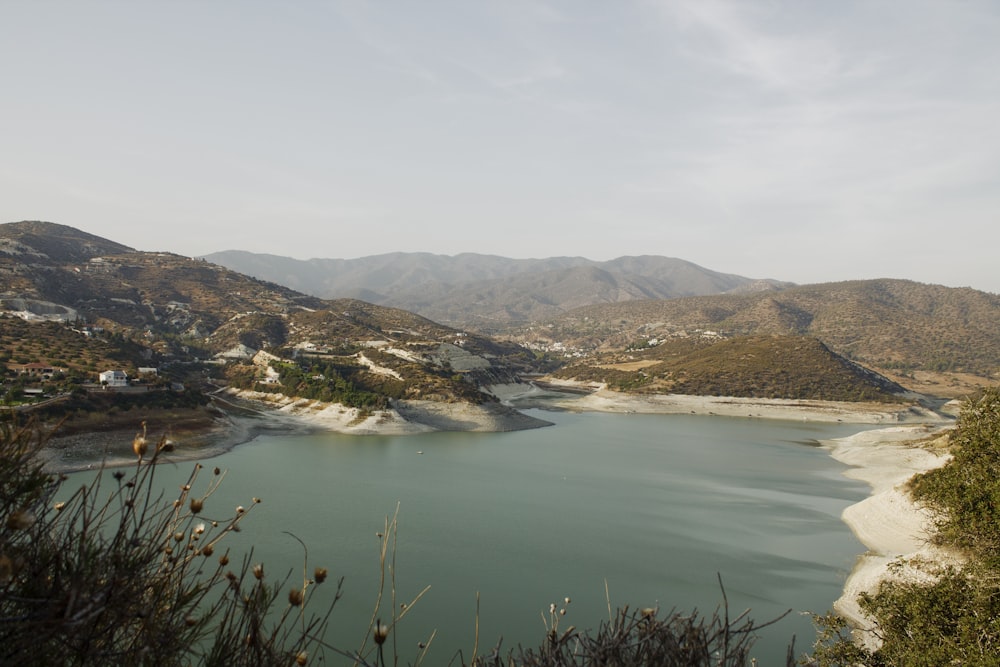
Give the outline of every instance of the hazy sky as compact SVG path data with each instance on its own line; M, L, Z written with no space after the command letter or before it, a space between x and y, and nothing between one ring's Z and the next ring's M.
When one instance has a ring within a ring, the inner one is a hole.
M297 257L356 257L393 251L474 252L519 257L578 255L598 259L645 254L679 257L719 271L807 283L858 278L895 277L1000 292L1000 2L990 0L807 1L499 0L191 2L7 0L0 5L0 221L39 219L66 224L144 250L196 255L232 248Z

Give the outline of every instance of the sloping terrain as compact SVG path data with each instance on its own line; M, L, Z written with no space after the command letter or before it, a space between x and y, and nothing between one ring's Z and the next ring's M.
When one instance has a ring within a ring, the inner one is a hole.
M231 369L231 376L255 382L268 370L268 363L250 364L255 352L265 350L277 358L302 358L304 366L315 362L339 372L323 381L345 393L354 391L343 382L383 396L417 395L436 400L487 400L475 389L481 381L512 381L517 366L531 356L514 343L503 344L437 324L413 313L350 299L326 301L271 283L263 282L210 263L167 253L139 252L60 225L33 222L0 225L0 276L0 306L27 319L48 320L76 328L75 335L113 343L112 349L81 355L83 369L93 371L94 363L117 359L132 375L138 365L156 366L165 362L203 360L239 349L239 353L226 355L233 365L247 365L245 372ZM39 361L52 362L57 353L34 348ZM70 356L76 350L60 346L58 356ZM386 374L398 381L398 387L386 384ZM370 358L378 354L387 357L377 364ZM118 353L127 342L132 352Z
M325 300L205 262L167 253L140 252L61 225L33 222L0 225L0 307L25 319L59 321L73 333L46 334L51 346L15 343L24 325L10 325L8 361L68 361L70 369L90 373L114 361L128 370L179 362L229 359L225 378L234 385L379 406L394 398L466 401L487 400L478 387L517 380L518 374L548 372L571 362L561 376L603 381L624 390L857 400L900 390L859 365L887 373L905 386L920 368L995 377L1000 367L1000 297L988 293L894 280L858 281L683 298L622 301L623 295L653 293L678 277L657 258L622 258L605 266L571 265L545 272L482 283L473 294L479 320L504 333L504 341L446 326L406 310L347 298ZM583 306L545 321L512 327L510 320L529 316L538 306L560 310L577 301L581 283L592 297L595 284L608 303ZM419 281L420 266L404 255L394 256L413 282ZM503 258L488 258L488 273L510 270ZM76 335L103 346L83 351L69 341ZM380 265L387 285L398 278L388 265ZM436 298L430 291L422 297L429 304Z
M870 367L907 372L925 370L972 373L985 378L996 378L1000 367L1000 296L967 288L951 288L908 281L884 279L800 286L774 292L718 295L667 300L654 300L584 307L545 322L511 331L510 338L539 349L621 350L680 335L713 332L727 337L768 334L813 336L835 352Z
M720 293L736 290L768 290L787 284L757 280L713 271L679 259L654 256L623 257L603 263L578 257L558 257L543 259L516 259L469 253L451 256L422 253L394 253L354 259L313 259L307 260L238 251L227 251L205 256L209 260L238 271L322 297L352 297L416 312L434 320L484 332L550 317L583 305Z
M606 383L610 389L640 393L683 394L842 401L892 401L905 390L895 383L832 352L814 337L776 336L744 336L728 339L713 337L675 338L651 348L620 353L604 353L568 364L554 373L555 377L580 381Z

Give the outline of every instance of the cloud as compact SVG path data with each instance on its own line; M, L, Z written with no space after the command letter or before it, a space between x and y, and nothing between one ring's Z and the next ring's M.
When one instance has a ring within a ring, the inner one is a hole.
M761 3L731 3L714 0L690 0L683 2L669 2L661 6L662 12L672 18L682 38L679 48L686 57L750 80L756 84L783 90L810 89L820 87L843 71L844 58L835 41L822 34L781 33L775 20L775 6Z

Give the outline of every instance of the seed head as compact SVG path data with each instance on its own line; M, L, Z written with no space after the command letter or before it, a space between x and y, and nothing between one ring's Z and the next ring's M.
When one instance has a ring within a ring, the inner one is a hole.
M262 562L254 565L252 569L254 577L259 580L263 579L264 573L264 568Z
M192 514L196 514L203 510L204 498L192 498L190 501L190 509Z
M304 594L303 590L296 588L291 588L288 595L289 603L293 606L297 607L302 605L304 601Z
M5 555L0 555L0 585L9 583L12 578L14 568L13 567L13 563L9 557Z
M307 664L308 656L307 652L304 650L299 652L298 652L295 658L296 665L302 666Z
M328 573L327 568L321 567L316 567L314 571L314 581L317 583L323 583L327 577Z
M148 446L146 436L146 426L145 422L142 422L142 427L143 429L141 433L137 433L133 440L132 447L134 452L140 460L147 450Z
M29 509L21 509L13 512L8 516L7 523L7 527L11 530L25 530L31 527L36 521L35 515Z
M389 626L382 624L380 618L373 629L373 638L376 644L381 645L384 643L389 633Z

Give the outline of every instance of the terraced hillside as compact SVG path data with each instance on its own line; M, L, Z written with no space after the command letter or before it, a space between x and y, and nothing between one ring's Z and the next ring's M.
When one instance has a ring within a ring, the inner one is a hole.
M488 400L475 389L480 382L513 380L516 369L532 356L515 344L500 343L438 324L409 312L348 299L326 301L198 260L167 253L143 253L59 224L29 222L0 225L0 304L8 312L39 323L29 326L61 326L76 329L75 336L111 340L138 348L129 360L104 352L86 366L114 359L130 369L139 364L154 366L173 361L226 359L232 367L229 375L243 379L248 371L259 380L269 364L250 363L256 352L265 351L279 359L299 359L307 369L318 358L336 356L348 382L393 397L407 393L442 400ZM386 371L399 377L402 387L387 387ZM391 357L378 364L370 360L379 353ZM50 357L41 348L35 355Z
M984 378L1000 378L1000 296L967 288L951 288L908 281L883 279L800 286L778 291L630 302L579 308L561 317L509 332L510 339L541 349L618 350L685 335L699 335L707 331L727 337L771 334L814 337L838 354L871 367L904 371L925 370L973 373Z

